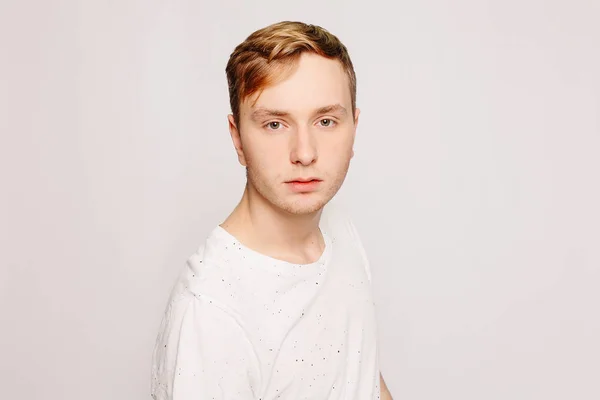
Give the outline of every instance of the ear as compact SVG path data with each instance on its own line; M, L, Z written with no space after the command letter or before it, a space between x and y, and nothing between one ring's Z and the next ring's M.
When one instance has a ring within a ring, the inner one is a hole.
M354 122L355 128L358 125L359 117L361 110L359 108L355 108L354 118Z
M359 119L360 111L360 109L356 108L355 107L354 120L354 138L356 135L356 131ZM351 159L354 155L354 148L352 148L351 157Z
M247 166L243 150L241 138L239 130L235 123L234 115L230 114L228 116L229 131L235 149L238 156L239 163L243 166Z

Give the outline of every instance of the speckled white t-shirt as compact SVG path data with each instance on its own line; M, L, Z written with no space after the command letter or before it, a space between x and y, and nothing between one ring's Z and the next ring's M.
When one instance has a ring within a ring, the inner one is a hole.
M375 309L372 296L369 265L359 238L351 221L336 207L330 204L323 211L320 226L325 242L325 249L319 260L311 264L298 265L271 258L245 247L223 228L215 228L201 247L190 258L171 295L160 329L153 355L151 393L155 400L244 400L305 399L318 400L351 399L364 400L379 399L380 393Z

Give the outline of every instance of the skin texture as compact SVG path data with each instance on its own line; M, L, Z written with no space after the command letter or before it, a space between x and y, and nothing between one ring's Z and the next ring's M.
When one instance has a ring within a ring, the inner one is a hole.
M325 246L318 227L321 209L337 192L345 179L353 153L353 145L360 111L356 110L353 116L348 80L340 62L305 52L299 59L291 74L281 81L242 101L240 105L239 128L232 115L228 116L230 134L240 163L247 168L247 184L241 201L222 226L247 246L275 258L298 263L309 263L317 260ZM301 193L293 191L289 181L304 178L317 178L322 180L314 191ZM321 110L334 105L335 109Z
M351 101L347 79L339 62L311 54L304 53L292 76L275 86L265 89L260 95L242 103L240 110L240 123L242 128L234 137L240 137L240 144L234 139L240 163L248 168L248 182L267 202L288 213L297 215L314 213L320 210L340 188L346 176L352 154L358 113L353 117L351 111ZM324 180L317 192L300 194L291 192L282 182L303 177L316 177ZM336 105L341 109L317 113L318 108ZM270 115L266 110L276 110L290 113L285 116Z
M240 202L231 214L221 225L247 247L274 258L298 264L312 263L320 257L324 249L324 241L318 226L322 209L339 190L344 181L353 155L353 148L360 110L356 109L353 115L348 78L339 62L309 53L303 53L289 76L277 83L242 101L240 105L239 127L232 114L228 116L229 130L240 164L247 168L247 184ZM314 190L303 192L294 191L290 181L307 178L317 178L321 181ZM382 399L392 400L385 383L380 375Z

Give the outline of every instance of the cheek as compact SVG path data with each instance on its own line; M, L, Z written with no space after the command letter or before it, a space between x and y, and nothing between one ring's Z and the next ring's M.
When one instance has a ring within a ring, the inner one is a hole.
M277 146L274 146L273 143L254 143L246 149L244 149L246 160L249 168L253 169L258 174L262 176L276 176L282 168L282 165L287 161L285 150Z
M323 153L327 155L327 159L332 159L337 161L342 162L351 155L352 150L354 142L352 134L345 134L347 133L338 136L332 139L334 140L329 140L325 143L323 143Z

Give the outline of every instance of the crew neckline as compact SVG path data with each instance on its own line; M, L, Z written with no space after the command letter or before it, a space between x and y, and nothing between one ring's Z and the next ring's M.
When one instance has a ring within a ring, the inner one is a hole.
M228 254L228 262L234 258L241 264L250 264L253 266L272 271L273 273L297 276L308 276L316 274L324 270L328 264L330 258L333 242L327 233L320 227L321 232L324 240L324 248L320 256L316 261L306 264L298 264L275 258L259 252L248 247L243 244L234 236L218 224L213 231L211 236L215 238L220 245L222 251Z

